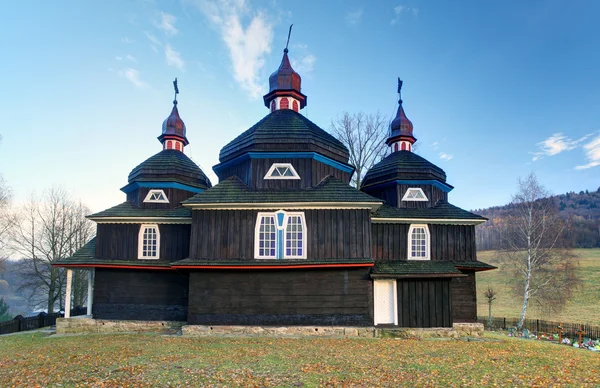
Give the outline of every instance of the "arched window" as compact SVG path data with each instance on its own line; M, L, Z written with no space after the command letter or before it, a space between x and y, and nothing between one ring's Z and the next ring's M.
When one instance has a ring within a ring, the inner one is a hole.
M173 142L169 141L167 143L167 149L172 149L172 143Z
M280 104L280 109L289 109L289 102L288 98L284 98L286 97L282 98L281 97Z
M300 212L286 212L281 210L274 213L258 213L255 229L255 259L306 259L306 239L307 231L304 213Z
M407 143L403 142L401 144L401 149L402 151L406 150L406 144Z
M396 143L394 143L394 150L395 152L398 151L398 144Z
M295 100L293 100L293 104L292 105L293 109L295 112L299 112L299 106L297 101Z
M179 142L175 142L176 146L176 150L181 151L181 143Z
M417 225L415 224L410 226L408 234L408 260L430 260L430 237L428 227L426 224Z
M270 107L271 112L274 112L276 109L276 101L274 100L272 100Z
M160 234L159 229L157 224L142 224L140 228L138 239L138 259L159 259L160 249Z

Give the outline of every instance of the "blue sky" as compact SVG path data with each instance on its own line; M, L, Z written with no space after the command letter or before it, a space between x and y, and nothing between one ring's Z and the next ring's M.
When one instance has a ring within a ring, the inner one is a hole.
M162 148L156 138L172 106L172 79L179 77L179 107L191 143L185 151L217 183L212 167L218 162L218 150L269 112L262 103L269 75L279 66L290 23L294 24L290 47L291 62L303 78L302 91L309 97L305 115L326 130L342 111L394 114L396 105L396 77L402 77L404 106L420 145L419 154L446 170L449 183L455 186L449 201L468 210L507 203L519 177L533 171L552 193L597 189L600 183L600 44L597 20L600 3L593 1L399 1L228 1L188 0L163 2L110 0L99 2L64 1L23 1L4 4L0 38L3 60L0 75L0 136L0 172L11 187L17 203L53 185L61 185L95 212L119 203L126 197L118 189L126 184L129 170Z

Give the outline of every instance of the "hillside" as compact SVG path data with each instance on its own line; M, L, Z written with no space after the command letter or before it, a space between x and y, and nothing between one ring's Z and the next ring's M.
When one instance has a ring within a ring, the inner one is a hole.
M566 220L567 224L566 236L574 248L587 248L600 247L600 187L598 190L591 192L587 190L577 193L573 192L552 196L560 215ZM508 205L472 210L475 214L479 214L489 219L487 222L477 227L477 250L490 250L501 249L500 227L513 206L509 204Z

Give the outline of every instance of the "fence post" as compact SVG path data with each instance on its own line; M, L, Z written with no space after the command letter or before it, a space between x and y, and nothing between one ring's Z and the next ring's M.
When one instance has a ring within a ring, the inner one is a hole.
M41 328L46 326L45 323L46 319L46 315L48 315L44 312L40 312L38 316L38 328Z
M536 331L538 334L540 330L539 325L539 319L536 319Z
M506 330L506 319L504 316L503 321L503 330Z
M23 321L24 317L22 315L18 315L13 319L18 322L17 327L17 332L19 332L23 330Z

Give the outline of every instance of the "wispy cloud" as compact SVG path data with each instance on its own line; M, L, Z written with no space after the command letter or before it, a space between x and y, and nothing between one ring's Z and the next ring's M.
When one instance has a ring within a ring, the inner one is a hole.
M351 25L355 25L359 24L362 18L363 12L363 8L358 10L348 12L345 16L345 22Z
M397 23L403 15L410 14L411 14L416 17L419 13L419 9L415 7L410 7L403 5L399 5L395 7L394 7L393 11L394 15L393 19L390 22L391 26Z
M265 63L265 56L270 53L273 36L273 27L264 11L251 11L243 0L227 0L223 1L197 0L195 3L208 20L217 28L228 49L232 64L234 77L238 84L254 98L261 96L263 80L259 80L260 72ZM250 22L244 23L248 18Z
M577 166L574 168L578 170L587 169L593 167L600 166L600 134L594 138L588 143L583 146L588 163L584 165Z
M133 62L137 62L137 60L133 55L129 54L126 57L126 59Z
M557 155L563 152L572 150L579 146L579 144L586 140L591 134L586 135L579 139L574 140L560 133L555 133L546 139L536 144L540 150L531 153L533 156L532 161L536 161L548 156L552 156Z
M123 59L121 56L117 56L116 55L115 60L120 61Z
M440 158L447 161L451 160L453 157L453 155L447 154L443 152L440 152L439 155Z
M178 68L181 71L183 71L185 67L185 63L181 56L181 54L170 46L170 44L166 44L165 47L165 57L168 65L171 66Z
M154 23L156 27L164 31L168 35L174 35L178 33L178 29L174 25L177 19L175 16L164 12L160 12L160 21L157 21Z
M147 88L148 84L142 80L140 74L138 70L133 68L126 68L119 70L119 75L124 78L131 82L132 84L138 88L143 89Z
M131 39L127 37L122 37L121 40L122 43L131 44L135 43L135 40Z
M312 72L314 69L314 65L316 61L316 57L309 53L303 56L302 56L297 60L292 60L292 66L294 70L301 74L306 74Z
M158 52L158 48L156 47L161 47L162 45L162 43L153 35L146 31L143 32L151 43L151 47L153 51Z

